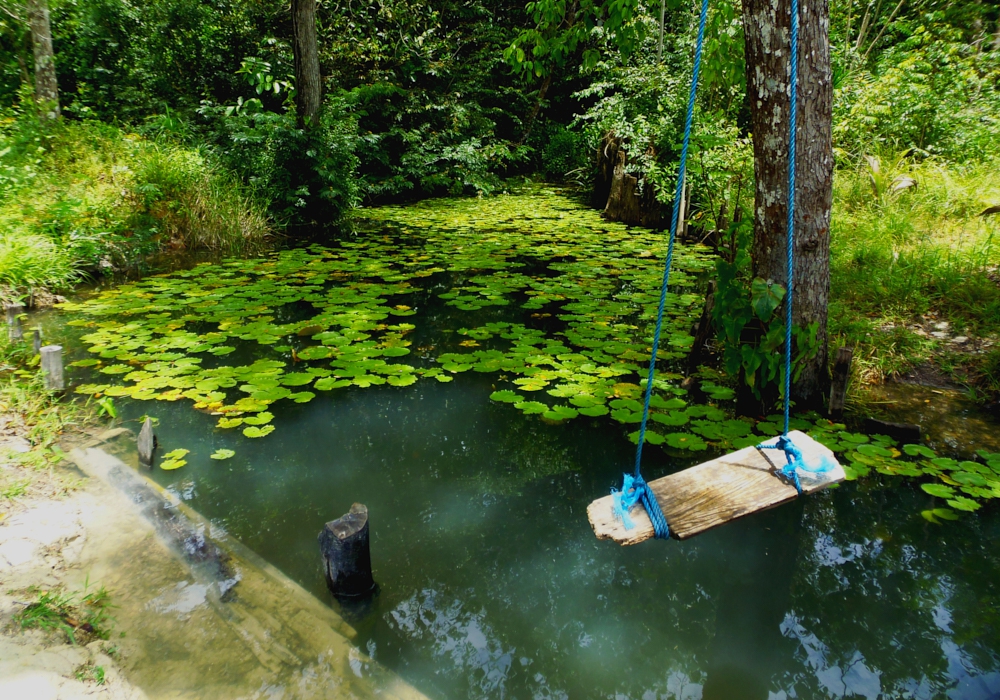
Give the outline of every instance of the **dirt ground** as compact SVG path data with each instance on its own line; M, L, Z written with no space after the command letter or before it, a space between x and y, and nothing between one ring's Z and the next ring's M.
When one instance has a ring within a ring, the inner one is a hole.
M69 452L76 467L66 467L61 482L77 484L72 490L18 498L0 522L0 697L4 700L63 700L74 698L231 700L313 698L424 698L422 694L360 652L350 640L356 633L334 611L241 545L163 492L126 461L136 461L134 436L125 430ZM43 590L92 591L103 585L109 593L114 621L108 640L94 640L82 633L78 645L71 644L63 631L22 630L13 616ZM13 465L0 463L0 469L13 469Z

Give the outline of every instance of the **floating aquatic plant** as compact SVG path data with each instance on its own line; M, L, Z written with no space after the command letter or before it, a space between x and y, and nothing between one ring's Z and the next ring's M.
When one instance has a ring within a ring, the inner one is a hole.
M436 200L409 206L362 210L359 236L336 245L283 251L256 260L230 260L126 284L65 308L79 315L70 323L87 329L82 338L92 356L70 365L89 374L77 392L145 400L190 401L196 409L218 416L218 430L241 428L245 438L262 438L275 430L273 420L282 407L313 400L318 393L388 385L402 390L423 379L447 382L468 372L493 375L498 410L517 410L550 423L593 419L617 421L633 431L641 419L643 387L657 305L665 236L612 223L555 192L540 189L525 195L479 200ZM692 341L688 330L702 303L694 284L712 265L707 249L678 247L665 308L664 333L646 440L678 455L751 446L782 431L782 416L754 420L735 417L725 406L734 393L717 374L705 371L699 388L715 405L691 402L668 363L684 356ZM851 480L872 473L925 479L923 490L944 502L922 513L933 523L979 507L983 500L1000 496L1000 455L981 455L983 463L943 459L921 445L898 446L886 437L855 434L822 418L794 416L791 428L806 430L838 454ZM169 454L163 469L183 467L183 455ZM415 330L432 339L415 348Z

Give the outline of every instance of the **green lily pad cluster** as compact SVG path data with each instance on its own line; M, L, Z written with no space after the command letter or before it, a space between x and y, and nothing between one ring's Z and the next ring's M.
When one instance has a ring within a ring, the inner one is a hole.
M608 402L636 399L649 350L665 244L663 235L613 224L555 191L537 189L526 194L485 200L440 200L407 207L388 207L362 211L358 236L329 247L288 250L255 260L230 260L126 284L63 308L80 315L70 323L87 328L82 338L92 356L72 364L93 374L77 392L163 401L190 400L196 408L218 416L218 429L240 429L247 438L263 437L273 431L274 404L309 402L318 392L385 385L407 387L424 378L446 383L464 371L495 373L517 409L557 422L580 417L622 416L623 407ZM704 249L686 248L677 252L660 359L680 358L691 341L688 331L700 297L691 291L697 276L712 264ZM412 342L429 323L437 333L419 349ZM657 384L668 393L680 391L661 381Z
M875 473L892 477L907 477L921 480L920 488L929 495L942 500L943 504L923 510L920 514L929 521L938 524L943 520L955 520L960 516L956 511L972 512L978 510L985 501L1000 497L1000 454L979 450L976 454L983 461L961 460L939 456L927 446L915 444L900 445L890 437L848 432L842 424L836 424L820 419L808 430L813 437L837 453L844 468L847 480L855 480Z

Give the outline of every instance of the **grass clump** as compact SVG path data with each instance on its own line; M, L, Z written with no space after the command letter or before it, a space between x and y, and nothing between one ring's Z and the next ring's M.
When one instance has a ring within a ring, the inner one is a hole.
M126 268L163 249L211 249L232 255L257 251L271 230L263 209L230 173L214 165L197 150L156 142L104 123L63 121L45 125L29 114L12 114L0 122L0 284L6 297L30 297L38 290L63 288L84 274Z
M84 591L78 594L61 590L44 591L34 587L28 589L28 593L36 596L34 602L22 603L22 607L14 616L14 622L22 629L39 629L45 631L62 631L73 646L85 640L101 639L105 640L109 638L114 622L110 614L112 607L109 594L103 586L92 592L88 592L89 585L85 584Z
M930 159L917 163L902 154L883 157L867 157L851 167L838 168L835 178L835 199L831 237L831 287L830 330L835 343L854 345L862 379L876 382L940 355L957 334L972 337L971 347L1000 333L1000 287L996 275L1000 257L997 239L1000 217L981 215L1000 201L1000 178L997 160L964 164L946 164ZM936 327L947 328L947 338L933 336Z

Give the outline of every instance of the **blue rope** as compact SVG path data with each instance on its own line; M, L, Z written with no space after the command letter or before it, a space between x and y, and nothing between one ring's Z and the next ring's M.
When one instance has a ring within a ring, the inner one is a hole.
M784 451L787 463L781 468L776 468L776 475L793 484L800 496L802 491L797 468L815 471L808 468L802 454L789 437L791 376L792 372L792 332L795 218L797 105L799 8L797 0L791 0L790 65L790 105L788 147L788 172L786 254L786 285L784 366L783 433L772 446L765 443L756 446L758 450L779 449ZM819 471L827 471L828 465Z
M622 491L611 491L615 496L613 509L628 530L634 526L627 512L640 500L653 525L656 538L669 538L669 527L655 496L642 477L640 471L642 453L648 418L663 317L678 223L680 203L686 171L686 164L690 140L708 9L708 0L702 0L694 61L679 168L669 229L669 240L663 275L649 367L633 475L624 475Z
M773 445L766 442L755 446L763 453L764 449L780 450L784 452L786 459L786 464L781 467L775 466L777 476L794 485L800 496L803 492L798 474L798 470L819 474L836 468L837 464L829 455L819 452L810 458L805 457L801 450L796 446L790 436L784 435L775 438Z
M787 289L786 300L784 403L784 417L783 436L787 437L789 430L791 377L792 371L792 324L795 222L796 156L798 59L799 6L797 0L791 0L790 73L790 103L788 161L788 188L786 254Z

